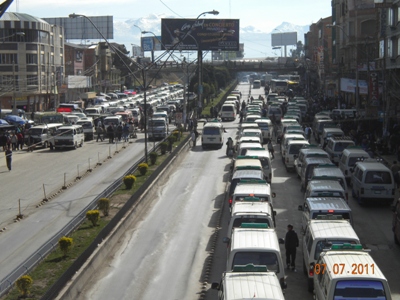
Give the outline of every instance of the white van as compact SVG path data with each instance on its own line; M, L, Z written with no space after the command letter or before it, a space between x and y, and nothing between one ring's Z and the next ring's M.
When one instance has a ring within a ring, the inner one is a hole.
M232 174L238 170L263 170L261 163L259 159L255 157L243 156L237 156L237 158L232 160Z
M329 155L333 163L338 164L340 160L343 150L350 146L355 146L355 144L353 140L349 137L331 137L327 139L325 150Z
M95 130L94 122L92 118L86 117L88 118L81 118L81 119L77 121L77 125L81 125L82 126L86 141L88 140L92 140L94 136Z
M281 144L281 148L282 162L285 163L286 149L289 142L290 141L295 140L304 141L308 143L302 134L285 134L282 139Z
M392 300L390 288L387 280L384 275L368 252L362 249L362 245L350 245L345 244L332 246L332 250L324 251L315 265L314 288L314 299L321 300L352 299L377 299Z
M63 148L71 148L76 149L79 145L79 147L83 147L84 141L84 136L83 129L81 125L66 125L58 128L57 135L54 140L55 140L55 149L57 150Z
M205 124L202 131L202 135L201 139L202 143L202 148L205 149L213 147L218 149L222 147L224 143L224 130L223 126L220 122L212 121L214 122L209 122Z
M344 132L339 128L331 128L327 127L329 128L324 128L322 132L322 140L324 144L326 142L328 138L333 137L344 137Z
M273 210L272 204L269 202L254 201L261 198L249 197L244 199L244 201L237 202L232 206L231 217L230 221L228 225L227 233L227 237L231 237L232 232L234 228L238 228L244 223L258 224L260 223L267 224L267 228L276 228L275 217L277 212Z
M305 199L309 197L336 197L344 199L346 199L346 192L341 185L338 180L319 180L311 179L308 183L304 198Z
M379 202L383 202L389 205L393 202L395 195L395 188L394 179L391 170L383 164L372 159L371 159L356 163L352 177L352 197L357 200L359 204L363 204L364 201L369 200L378 200Z
M310 220L314 220L321 216L332 216L334 217L339 216L343 219L349 221L353 226L353 220L351 208L348 205L342 198L332 197L310 197L305 200L303 205L298 205L298 210L302 212L302 231L305 231Z
M104 125L106 129L109 125L114 124L114 126L118 126L118 125L122 124L122 116L118 115L114 115L116 116L111 116L104 118L103 122L103 126Z
M102 108L100 107L89 107L85 109L84 112L87 115L98 115L103 113Z
M267 299L272 300L285 300L278 278L274 272L268 272L268 269L264 266L246 265L248 266L235 266L232 272L224 272L220 283L212 283L211 288L219 291L218 294L218 299L220 300L257 299L263 300Z
M345 192L346 197L345 199L347 203L348 201L347 183L343 174L340 170L339 168L332 164L333 165L320 165L316 167L313 171L311 180L331 180L338 181L342 187Z
M233 121L236 119L236 108L234 104L223 104L220 112L222 121L228 120Z
M248 142L243 142L242 144L241 142L239 149L238 147L237 154L240 155L247 155L247 151L256 149L265 150L261 144L262 143Z
M147 125L148 135L149 139L163 139L167 138L169 132L168 123L165 117L161 117L159 118L152 118L148 119Z
M271 120L270 120L267 118L261 118L257 119L253 122L257 123L262 133L263 141L263 143L267 143L271 138L273 134L273 128Z
M341 158L339 162L339 168L344 175L346 179L347 182L350 182L352 171L351 171L354 167L356 163L357 162L365 159L370 158L369 154L360 147L354 147L350 146L343 150Z
M54 138L56 135L57 130L62 126L64 125L60 123L49 123L49 124L33 126L28 130L28 134L25 136L26 142L28 145L33 142L36 146L43 146L43 148L48 148L49 146L51 150L53 150L54 144ZM30 137L30 142L29 140Z
M307 188L308 182L311 178L312 177L313 169L319 165L326 165L331 163L330 159L325 157L324 155L318 155L316 154L312 156L305 158L304 161L301 166L300 176L301 182L301 190L304 190L303 191Z
M302 242L303 256L303 272L308 278L308 291L312 292L314 288L314 282L315 264L323 250L331 247L334 245L346 243L353 244L360 244L360 241L352 225L347 220L311 220L308 225Z
M307 145L309 146L305 146L301 149L300 150L298 156L297 154L297 158L295 154L295 161L294 163L297 175L300 177L302 164L303 164L305 159L311 157L329 158L329 156L324 150L319 147L315 145Z
M234 266L252 264L257 265L266 266L268 270L276 273L282 288L286 286L285 279L285 272L279 244L285 243L282 239L278 239L275 229L268 229L265 224L264 228L262 228L262 224L242 224L241 228L236 228L233 230L231 238L224 239L224 242L228 244L228 249L226 271L230 271L234 269Z
M285 156L284 163L287 171L294 170L295 168L295 163L294 165L295 160L295 156L297 156L302 148L309 145L308 141L304 140L299 140L295 139L297 140L290 140L287 145L285 151Z
M272 200L275 196L275 194L271 193L271 189L269 184L265 180L259 179L253 178L255 179L245 178L242 177L242 179L236 182L236 183L232 189L232 193L230 193L229 204L230 207L235 203L239 201L245 201L245 198L252 197L262 202L268 202L273 204Z
M256 157L260 160L264 173L265 176L268 183L271 184L272 180L272 168L270 155L268 150L262 149L248 149L246 153L247 155L245 156Z

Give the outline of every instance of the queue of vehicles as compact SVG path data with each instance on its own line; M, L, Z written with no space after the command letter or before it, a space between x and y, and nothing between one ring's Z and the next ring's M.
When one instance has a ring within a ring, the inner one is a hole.
M271 167L269 154L262 145L275 137L280 143L283 164L288 172L293 171L297 173L304 193L304 202L298 208L302 213L302 227L303 271L308 279L307 289L314 294L314 299L392 299L390 290L387 280L369 253L369 249L364 249L353 227L353 218L352 211L348 204L347 184L352 185L352 196L360 204L372 200L385 203L392 203L394 199L394 179L390 170L381 162L369 157L367 152L355 146L353 141L344 135L329 116L317 116L314 122L316 140L323 142L324 146L311 144L310 138L303 132L300 122L302 110L295 104L291 104L291 109L284 115L274 114L270 116L271 122L280 125L281 131L275 136L272 131L274 124L267 123L271 129L271 135L263 135L257 120L262 120L260 113L257 119L248 119L240 125L236 148L237 155L233 160L228 195L231 218L228 227L228 235L223 241L228 244L226 269L220 282L213 283L211 287L218 290L218 299L285 299L281 289L286 288L285 271L279 244L285 243L275 233L277 215L273 208L272 175L263 169L262 159L269 161L267 169ZM400 200L394 207L393 229L396 243L400 241ZM264 104L275 112L282 112L281 103L272 101ZM263 156L256 155L262 152Z
M84 141L93 140L96 131L96 127L100 122L106 127L112 123L116 126L132 121L137 127L140 123L143 115L144 103L144 99L142 95L130 96L124 93L114 94L121 98L102 101L95 105L82 110L76 103L61 103L58 112L38 112L34 113L33 126L30 127L25 138L25 143L30 146L40 147L54 149L83 147ZM148 125L149 138L166 138L169 132L168 125L171 121L177 109L179 109L182 101L183 90L180 88L165 88L148 96L147 103L149 110L154 113L148 118Z

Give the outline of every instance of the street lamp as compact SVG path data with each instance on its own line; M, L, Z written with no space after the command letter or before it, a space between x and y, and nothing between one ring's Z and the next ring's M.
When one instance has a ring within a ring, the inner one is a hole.
M203 59L202 55L202 51L198 45L198 103L197 107L200 107L198 106L202 105L202 94L203 90L202 89L202 59ZM211 10L213 11L204 12L199 15L196 19L199 19L201 16L209 14L216 15L220 14L219 13L219 12L215 10ZM196 112L199 117L199 113L197 110ZM189 35L191 30L188 33ZM191 29L193 28L193 24Z
M281 58L282 56L282 47L280 47L277 46L272 48L274 50L278 50L278 48L281 52Z
M144 130L145 138L145 161L147 164L148 160L147 140L146 119L147 110L146 91L146 71L147 71L143 66L139 65L136 63L137 66L141 69L143 78L144 94L144 108L145 126ZM105 41L110 48L115 50L113 46L111 45L107 39L93 22L90 18L84 15L74 13L69 15L69 18L73 18L82 17L88 20L100 35ZM116 50L115 53L120 59L126 68L128 69L132 76L138 80L128 64L122 58Z

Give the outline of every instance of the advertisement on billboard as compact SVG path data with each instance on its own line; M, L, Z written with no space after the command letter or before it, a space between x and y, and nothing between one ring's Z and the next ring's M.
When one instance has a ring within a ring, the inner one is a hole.
M143 51L160 51L162 50L161 43L161 36L153 36L151 37L142 37L141 39L141 43Z
M239 51L239 19L162 19L161 39L163 50L194 50Z

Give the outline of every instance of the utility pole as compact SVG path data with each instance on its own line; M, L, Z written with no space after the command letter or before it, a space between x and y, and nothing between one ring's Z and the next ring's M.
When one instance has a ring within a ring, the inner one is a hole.
M13 60L13 90L13 109L12 111L14 115L18 115L18 113L16 103L16 90L15 73L15 61Z
M200 114L200 110L202 106L202 95L203 91L202 82L202 52L199 48L198 53L198 98L197 110L196 112L197 114L196 119Z

